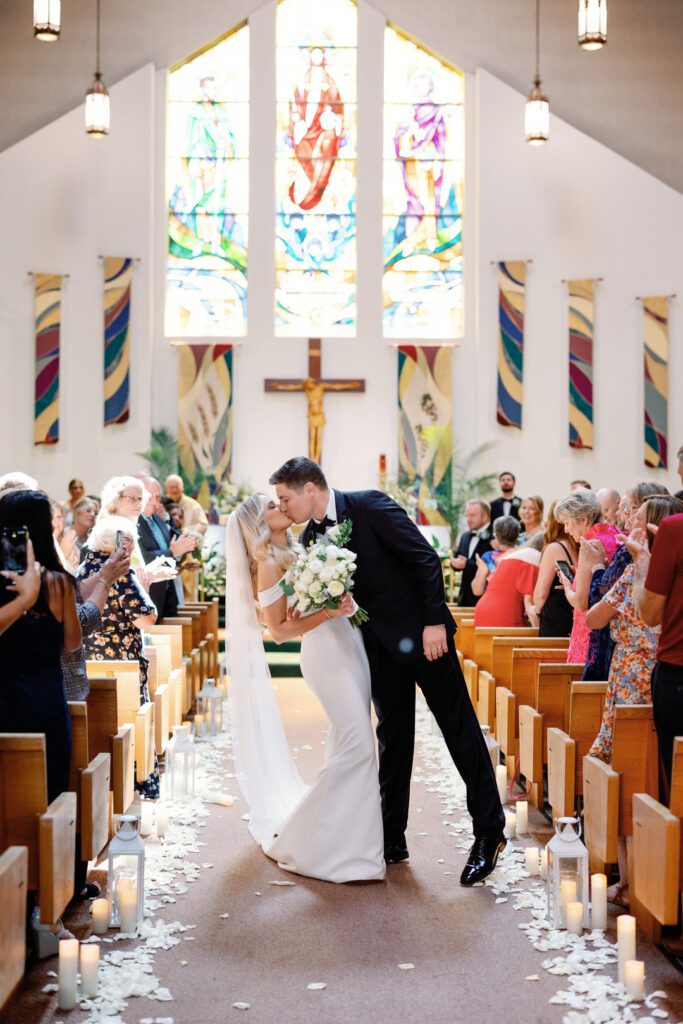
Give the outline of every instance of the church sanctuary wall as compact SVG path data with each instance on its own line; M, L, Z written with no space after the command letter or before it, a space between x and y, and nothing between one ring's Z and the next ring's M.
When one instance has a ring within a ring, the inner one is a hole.
M31 472L54 497L65 498L67 481L74 475L82 477L88 489L97 491L109 475L141 468L142 463L130 454L148 448L151 422L151 357L152 229L154 66L146 65L112 88L112 131L108 140L89 140L83 128L83 107L79 107L0 154L0 191L3 196L3 241L0 256L0 472L18 468ZM131 308L131 416L127 423L103 427L103 267L99 255L140 257L133 273ZM60 381L60 440L55 446L33 446L34 340L34 285L27 271L70 274L63 282Z
M641 479L658 479L677 487L675 452L683 442L683 275L679 250L683 227L683 196L607 148L553 116L549 143L531 148L523 138L523 97L487 72L477 72L477 135L474 150L478 172L478 285L476 346L477 392L476 441L496 440L498 444L487 460L491 468L509 468L518 473L519 493L539 493L547 499L562 494L573 478L585 478L596 486L622 487ZM490 262L501 259L534 259L527 269L523 431L496 424L497 274ZM567 287L562 278L604 277L596 287L594 365L594 451L573 451L567 441ZM650 470L643 465L643 374L642 307L635 296L679 294L669 305L670 325L669 472ZM468 382L455 380L456 402L464 400Z

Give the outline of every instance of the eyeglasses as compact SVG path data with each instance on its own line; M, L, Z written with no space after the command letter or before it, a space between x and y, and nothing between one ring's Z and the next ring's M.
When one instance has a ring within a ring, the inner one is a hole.
M142 503L142 496L138 495L133 495L122 493L119 497L124 498L133 503Z

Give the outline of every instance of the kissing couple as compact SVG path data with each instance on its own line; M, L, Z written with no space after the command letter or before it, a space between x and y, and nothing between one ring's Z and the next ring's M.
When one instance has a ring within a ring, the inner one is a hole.
M337 883L385 878L386 865L408 861L406 834L414 748L416 683L420 686L465 785L475 838L460 880L467 887L490 875L505 844L504 819L491 759L459 666L454 644L455 626L445 601L442 571L438 556L402 508L380 490L345 492L330 489L321 468L309 458L293 457L270 476L278 500L252 494L231 514L226 530L228 659L231 716L236 774L250 812L249 829L266 854L287 871ZM325 763L309 787L299 776L288 747L266 659L260 617L276 643L302 636L301 673L329 718ZM351 520L347 548L356 554L354 596L369 617L358 630L349 621L357 606L347 593L334 610L327 606L294 619L282 581L299 553L288 531L293 523L306 525L300 540L305 548L333 527ZM378 770L370 713L371 700L377 714Z

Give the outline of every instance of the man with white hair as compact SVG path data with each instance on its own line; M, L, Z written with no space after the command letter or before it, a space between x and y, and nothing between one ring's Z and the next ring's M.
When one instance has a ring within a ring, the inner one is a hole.
M39 490L38 482L35 479L20 471L12 471L0 476L0 499L7 494L15 491L28 490Z
M601 488L596 492L596 496L601 506L604 521L611 524L615 523L621 497L617 490L606 488Z
M167 497L181 508L183 512L183 521L184 527L199 535L204 535L209 524L205 511L197 500L184 493L184 484L182 478L176 474L170 474L165 481L165 489Z

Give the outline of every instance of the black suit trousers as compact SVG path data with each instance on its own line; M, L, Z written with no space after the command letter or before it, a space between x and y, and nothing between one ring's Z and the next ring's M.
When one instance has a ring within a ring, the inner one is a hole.
M453 761L466 786L468 807L476 836L496 834L504 828L504 815L500 801L492 762L455 653L454 637L449 638L447 654L432 663L423 656L416 662L398 662L389 656L367 629L363 634L371 671L373 702L378 719L379 775L385 838L385 845L403 845L407 826L414 745L416 682L422 690L427 703L441 730Z

